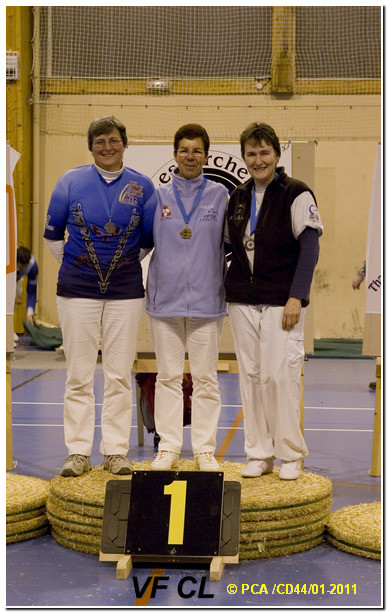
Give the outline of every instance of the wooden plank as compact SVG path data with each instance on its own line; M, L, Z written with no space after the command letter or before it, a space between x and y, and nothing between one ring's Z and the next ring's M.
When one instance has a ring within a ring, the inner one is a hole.
M106 562L117 562L123 554L111 553L105 553L101 551L100 550L99 557L99 561Z
M381 358L378 358L376 365L376 378L375 407L374 420L373 435L372 450L371 467L368 473L372 476L381 476Z
M6 470L14 470L13 455L13 449L12 426L12 402L11 379L11 354L7 352L6 361Z
M220 580L224 568L224 564L223 557L221 556L215 556L212 560L210 566L210 580L216 581Z
M116 570L116 578L119 579L127 579L132 569L132 556L128 555L121 555L120 558L117 563Z
M382 334L381 319L381 313L365 313L363 345L362 350L363 355L367 355L375 357L381 357L381 338Z
M271 70L271 93L275 94L282 93L294 93L296 71L295 67L296 51L296 7L292 6L274 6L272 9L272 47Z
M254 95L259 97L270 93L271 80L264 82L262 89L257 89L257 79L250 77L239 79L171 79L168 94L147 92L147 79L103 79L61 78L41 77L41 93L48 95L124 95L143 95L148 94L151 100L155 102L163 95ZM381 95L381 79L348 79L295 79L293 83L294 94L337 95L346 94L351 95L370 94ZM289 58L290 64L285 67L291 70L293 58Z

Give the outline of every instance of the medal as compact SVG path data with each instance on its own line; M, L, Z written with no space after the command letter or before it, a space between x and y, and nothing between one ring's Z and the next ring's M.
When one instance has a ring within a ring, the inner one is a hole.
M180 235L181 235L183 239L190 239L192 236L192 232L190 228L189 227L185 227L180 231Z
M186 213L183 203L178 190L174 182L173 183L173 189L175 197L177 203L184 221L187 225L189 223L194 211L198 205L201 198L206 185L207 180L204 176L201 185L197 193L190 213ZM183 239L192 239L192 230L187 226L181 230L180 234Z
M254 250L255 246L254 239L251 237L244 242L244 246L246 250L246 251L250 251Z
M112 218L119 202L119 195L123 188L124 183L126 179L126 176L123 172L121 176L117 181L116 188L111 205L109 204L106 193L103 187L101 178L98 172L94 166L93 169L97 179L96 183L100 196L103 206L104 206L107 217L109 220L104 226L104 230L109 236L114 236L118 228L114 222L112 222ZM124 187L127 189L129 184ZM121 226L119 229L121 230Z
M105 224L104 229L106 233L112 235L114 234L116 230L116 226L114 222L110 221Z

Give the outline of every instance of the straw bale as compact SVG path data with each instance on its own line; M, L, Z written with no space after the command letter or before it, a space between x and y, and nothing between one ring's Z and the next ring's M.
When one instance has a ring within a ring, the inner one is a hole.
M313 473L303 472L297 480L280 480L278 474L279 470L277 466L272 473L256 478L244 479L236 474L237 468L228 466L225 472L225 478L238 480L242 484L241 499L241 521L258 521L274 519L284 519L285 517L306 516L319 511L324 507L331 504L332 485L330 480Z
M374 502L345 507L330 514L327 524L326 533L327 540L335 547L356 555L376 559L381 559L381 502Z
M38 478L15 474L6 472L6 516L7 522L12 521L16 516L16 521L20 520L20 514L30 512L38 512L39 516L45 509L46 500L50 486L50 482Z
M7 525L16 522L22 522L31 519L41 517L45 513L46 509L46 505L38 508L30 511L27 511L6 516L6 521Z
M62 529L52 526L51 532L54 539L57 543L71 549L91 554L98 555L100 551L100 545L101 537L94 535L82 533L78 533L70 530Z
M269 557L287 554L308 549L322 542L324 527L330 510L332 486L330 480L311 473L303 473L297 481L281 481L278 476L278 467L273 473L259 478L245 479L239 476L244 463L220 462L220 470L224 472L225 480L234 480L241 483L241 540L240 547L243 558ZM129 480L131 475L117 476L97 466L88 473L76 478L55 477L51 482L47 505L48 515L52 525L52 535L57 542L67 547L95 554L99 553L106 484L111 479ZM194 460L180 460L177 471L194 471ZM134 470L150 470L151 461L134 462Z
M102 518L83 515L70 511L66 507L66 502L63 506L60 501L56 499L49 494L47 501L47 515L51 524L60 530L62 528L74 531L74 532L94 534L100 536L102 532Z
M37 517L23 521L8 523L6 525L6 544L10 543L17 542L40 536L48 532L49 528L49 523L46 514L44 513Z
M289 517L279 520L275 520L252 522L241 522L240 527L240 541L242 544L256 541L288 537L299 536L302 534L310 533L312 529L319 529L323 534L330 511L330 505L327 505L320 510L308 515Z
M239 553L239 559L244 560L274 557L283 556L308 550L317 546L323 542L323 534L319 534L318 536L313 536L306 538L301 538L300 540L292 539L291 542L282 544L275 541L266 544L266 551L261 551L259 545L262 543L252 543L247 546L240 546Z
M300 537L296 531L296 533L278 538L274 538L270 536L261 538L260 540L249 543L240 543L240 550L251 549L257 549L259 553L270 553L272 549L277 549L291 546L300 542L311 541L311 540L324 535L324 529L321 523L311 527L307 534L301 532Z
M72 511L81 515L85 515L93 517L103 517L103 513L106 485L108 481L116 479L127 480L131 478L130 474L121 476L113 474L99 466L94 466L91 471L78 477L65 477L57 476L51 481L50 492L50 497L56 499L58 503L65 507L68 511Z
M9 523L6 524L6 535L9 536L16 534L20 532L24 532L37 529L48 523L46 512L40 515L40 516L22 521Z

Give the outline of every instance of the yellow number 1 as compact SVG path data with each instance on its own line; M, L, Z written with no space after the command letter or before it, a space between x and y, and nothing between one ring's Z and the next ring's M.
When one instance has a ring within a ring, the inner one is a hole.
M168 544L183 544L184 527L185 515L186 499L187 481L174 481L170 484L164 486L164 494L168 494L171 495L170 515L169 525Z

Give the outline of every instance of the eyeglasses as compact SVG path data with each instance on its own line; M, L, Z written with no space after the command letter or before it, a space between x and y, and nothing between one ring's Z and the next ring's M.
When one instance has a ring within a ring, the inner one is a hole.
M123 141L120 139L116 138L113 138L109 139L101 139L94 141L93 145L95 148L102 149L108 144L113 148L118 146Z
M177 154L181 157L187 157L191 153L194 157L199 158L203 157L206 153L202 150L200 149L190 150L185 148L181 148L177 150Z

